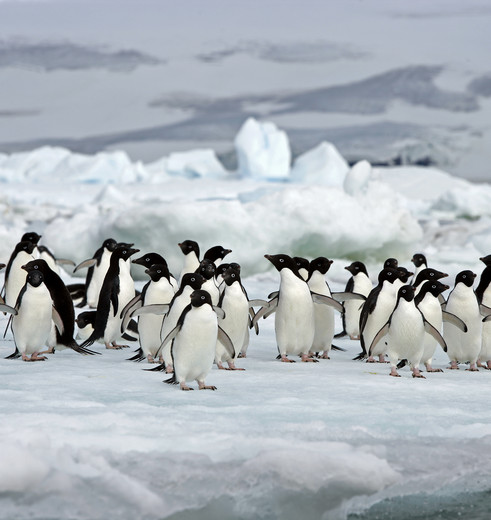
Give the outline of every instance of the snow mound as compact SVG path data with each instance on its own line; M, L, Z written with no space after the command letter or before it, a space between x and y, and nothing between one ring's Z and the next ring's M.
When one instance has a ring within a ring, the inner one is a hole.
M290 172L291 152L288 138L286 133L278 129L273 122L259 122L253 118L248 118L243 125L234 140L237 155L239 175L243 178L278 180L288 180Z

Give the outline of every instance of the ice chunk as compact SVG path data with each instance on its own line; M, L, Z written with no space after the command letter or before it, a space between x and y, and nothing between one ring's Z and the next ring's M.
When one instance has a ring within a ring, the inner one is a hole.
M342 188L345 177L349 170L349 166L347 162L341 155L335 146L328 142L323 142L316 147L299 156L295 161L291 171L291 179L296 182L311 184L321 184L334 187Z
M345 192L353 196L355 196L362 192L366 192L372 173L372 168L370 163L366 160L362 160L353 165L346 175L343 185Z
M235 146L237 154L239 175L244 178L249 177L258 179L287 180L290 174L291 152L288 138L285 132L279 130L273 122L260 122L253 118L248 118L239 131L235 139Z

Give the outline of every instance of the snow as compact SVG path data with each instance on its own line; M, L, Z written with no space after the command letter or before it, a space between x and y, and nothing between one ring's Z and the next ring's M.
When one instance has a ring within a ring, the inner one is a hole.
M260 321L260 335L252 335L247 358L236 362L246 372L211 371L206 381L219 390L186 392L162 383L167 375L141 370L149 365L125 362L134 348L110 352L95 344L100 356L81 356L71 351L58 352L42 364L3 359L15 350L10 330L0 342L0 519L89 518L143 519L226 518L343 518L398 499L404 502L392 516L404 518L406 501L422 495L439 505L462 491L477 493L490 488L491 461L486 457L491 439L491 421L486 413L490 372L447 371L448 358L438 349L432 366L445 369L443 374L428 374L425 380L413 380L408 369L401 370L401 379L388 377L388 366L353 361L360 344L344 338L334 342L347 352L332 351L331 359L312 364L278 362L273 317ZM0 261L5 263L23 232L35 229L56 256L81 261L91 256L106 237L134 243L139 250L161 252L176 274L184 261L177 244L185 239L198 240L203 251L217 243L233 250L228 258L243 265L243 281L250 298L264 298L278 288L279 276L263 255L284 252L312 258L323 255L335 260L327 276L333 291L343 290L349 275L344 268L353 259L365 260L373 281L385 257L393 256L410 269L412 253L425 252L431 265L449 273L448 284L465 267L481 273L479 257L491 252L491 187L467 183L435 168L375 168L363 160L337 177L336 185L313 182L307 168L300 183L290 178L243 177L217 166L214 153L192 151L178 156L172 174L168 167L172 154L152 165L129 162L122 151L83 156L58 149L45 148L1 157L3 181L0 196ZM62 271L66 283L81 281ZM5 326L8 318L0 314L0 326ZM142 269L137 267L134 276L143 277ZM61 164L67 166L61 183ZM337 315L336 331L342 326Z

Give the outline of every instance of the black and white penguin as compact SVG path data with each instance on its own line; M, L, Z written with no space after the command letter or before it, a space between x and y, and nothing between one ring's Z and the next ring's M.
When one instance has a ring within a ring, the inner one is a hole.
M276 300L275 328L276 340L280 359L284 362L293 362L287 355L301 356L303 362L316 361L308 355L313 342L315 331L314 307L310 288L300 275L294 260L289 256L284 254L268 255L264 257L270 261L279 272L281 278L279 290Z
M293 259L297 267L299 273L302 278L303 278L306 282L309 276L309 269L310 263L308 259L301 257L293 257Z
M432 268L426 268L421 270L420 270L418 275L413 277L412 285L415 289L415 295L417 295L426 281L435 281L439 280L448 276L448 274L437 270Z
M353 261L350 265L345 267L352 275L349 279L345 288L345 292L356 293L366 297L367 298L370 292L374 288L369 276L365 264L359 261ZM342 316L343 320L343 333L335 336L339 338L347 333L351 340L360 340L359 323L361 310L363 305L362 301L353 300L344 302L345 311Z
M458 363L470 363L469 371L479 371L476 365L481 350L482 332L482 319L479 302L474 291L473 286L476 274L469 270L463 270L456 276L454 288L449 294L445 310L459 317L466 325L468 330L465 332L450 324L445 322L443 325L443 335L448 347L447 353L451 363L450 369L458 369Z
M397 269L399 265L398 260L395 258L392 257L388 258L384 261L383 268L384 269L388 268Z
M42 238L42 236L35 232L27 232L22 235L21 240L22 241L27 241L31 242L34 246L33 252L32 254L34 258L38 258L40 253L38 244L40 239Z
M487 256L479 258L486 266L481 274L479 282L475 292L479 303L491 309L491 255L487 255ZM481 350L478 359L477 366L491 370L491 319L487 318L483 319L482 332L482 337Z
M397 270L392 268L385 268L378 274L378 285L372 289L363 305L360 315L360 321L359 326L362 351L355 359L364 359L368 357L367 362L375 362L374 355L379 356L379 362L385 362L385 349L383 343L374 349L370 355L368 351L376 334L386 323L395 306L397 299L396 283L399 279L399 274Z
M229 349L221 341L217 341L215 361L219 369L223 369L223 363L226 361L230 370L245 370L235 367L235 360L242 351L246 352L249 339L249 302L247 294L242 285L240 277L240 271L233 267L229 267L229 269L223 273L223 289L220 295L218 305L224 312L224 317L218 319L219 325L227 334L234 346L234 356L230 356Z
M424 378L419 369L419 365L424 351L423 347L425 331L432 335L442 346L445 351L447 347L441 335L424 317L422 313L416 306L414 300L414 288L409 285L405 285L398 290L395 308L391 313L387 322L376 335L371 344L369 353L376 349L378 343L384 343L391 367L390 376L401 377L397 372L397 365L400 360L407 360L411 369L414 378Z
M219 327L217 312L223 317L223 312L219 309L213 307L209 293L198 289L191 294L190 303L183 311L176 326L163 342L172 341L171 354L173 360L174 374L166 383L180 385L181 390L193 390L186 383L190 381L197 380L200 390L207 389L216 390L216 386L207 386L205 380L212 367L215 358L217 338L230 350L230 355L234 355L233 345L223 330Z
M310 355L319 355L325 359L329 359L329 355L334 335L334 311L332 307L318 303L314 303L314 315L315 331L312 345L310 348ZM325 257L318 257L311 261L308 269L307 282L311 292L329 297L333 297L331 291L326 279L326 274L333 262Z
M74 273L83 268L88 268L85 283L85 297L82 302L77 306L82 307L86 305L94 309L97 305L100 290L109 266L111 256L118 244L114 239L108 237L103 243L99 249L97 249L92 258L82 262L75 267Z
M34 270L26 273L26 282L18 296L15 307L17 314L12 316L12 330L16 347L21 356L23 361L44 361L45 357L39 355L40 351L46 343L50 334L52 320L54 321L60 333L63 334L63 325L58 313L53 307L50 293L44 282L44 277L42 271Z
M48 339L48 345L50 349L47 353L52 353L56 350L68 348L83 354L94 354L94 352L88 349L81 348L74 339L75 319L75 314L71 297L68 290L60 276L54 271L53 271L45 260L40 258L29 262L21 267L28 273L35 271L40 271L43 275L44 282L50 294L52 301L52 305L57 312L63 325L63 332L60 332L53 321L50 336Z
M12 307L16 304L18 295L25 284L27 275L26 271L21 267L34 258L33 255L35 244L30 241L20 241L15 247L10 257L6 267L4 282L4 299L6 304Z
M197 242L192 240L186 240L178 244L185 258L184 263L179 276L179 282L183 279L184 274L191 273L195 272L199 266L200 262L200 250L199 246Z
M115 342L121 337L122 311L126 305L135 295L135 290L134 283L127 260L140 250L122 246L118 246L111 255L110 263L101 288L98 301L93 333L81 346L85 348L97 341L102 339L107 349L118 349L124 347Z
M219 289L216 283L215 278L216 265L212 260L204 258L201 262L196 272L204 277L205 281L202 285L202 289L206 291L210 294L212 301L212 305L217 305L219 300L220 294Z
M175 293L176 289L171 282L171 276L168 269L167 264L154 264L144 272L150 277L150 281L143 287L141 294L141 302L143 306L170 304ZM138 326L140 346L142 351L142 355L151 363L156 362L155 357L160 349L161 341L161 332L164 315L150 314L140 314L138 318ZM162 355L159 362L163 362Z

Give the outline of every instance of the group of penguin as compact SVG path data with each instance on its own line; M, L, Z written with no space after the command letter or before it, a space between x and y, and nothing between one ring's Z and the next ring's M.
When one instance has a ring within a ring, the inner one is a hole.
M181 390L193 390L187 383L197 381L199 389L217 389L206 384L205 379L215 363L220 369L243 370L235 365L236 359L247 356L250 328L258 332L259 320L275 313L275 332L279 360L292 363L297 355L304 362L317 362L319 358L329 358L334 338L346 335L361 342L362 351L355 359L390 363L390 376L399 376L397 370L408 363L414 377L421 378L420 364L429 372L439 372L430 365L438 343L448 355L451 369L458 369L460 363L469 363L468 370L475 371L480 367L491 369L491 255L481 258L485 265L477 289L473 288L476 275L470 270L460 271L446 302L442 294L450 287L440 282L447 274L428 267L423 254L413 255L414 273L399 265L396 259L388 258L378 276L378 284L374 287L362 262L356 261L345 268L352 274L343 292L332 293L325 277L333 261L323 257L309 260L284 254L264 255L280 273L279 289L268 296L269 300L250 300L241 281L239 264L222 262L231 250L218 246L207 249L201 260L198 242L189 239L178 244L184 256L183 267L177 279L170 273L166 260L158 253L148 253L132 261L131 257L140 251L132 245L107 238L92 257L75 267L74 272L87 268L85 283L66 285L60 276L59 265L75 263L55 258L47 247L39 245L40 235L31 231L22 236L5 267L5 281L0 302L0 310L10 315L7 327L11 326L16 349L8 358L21 358L25 361L41 361L56 350L70 348L82 354L99 354L89 348L95 342L104 343L107 349L123 349L122 340L138 340L140 347L131 360L159 363L155 370L173 374L165 382L180 385ZM143 266L150 279L138 293L130 272L131 263ZM342 313L343 331L335 335L335 311ZM75 306L92 308L75 315ZM75 338L75 323L78 329L77 342Z

